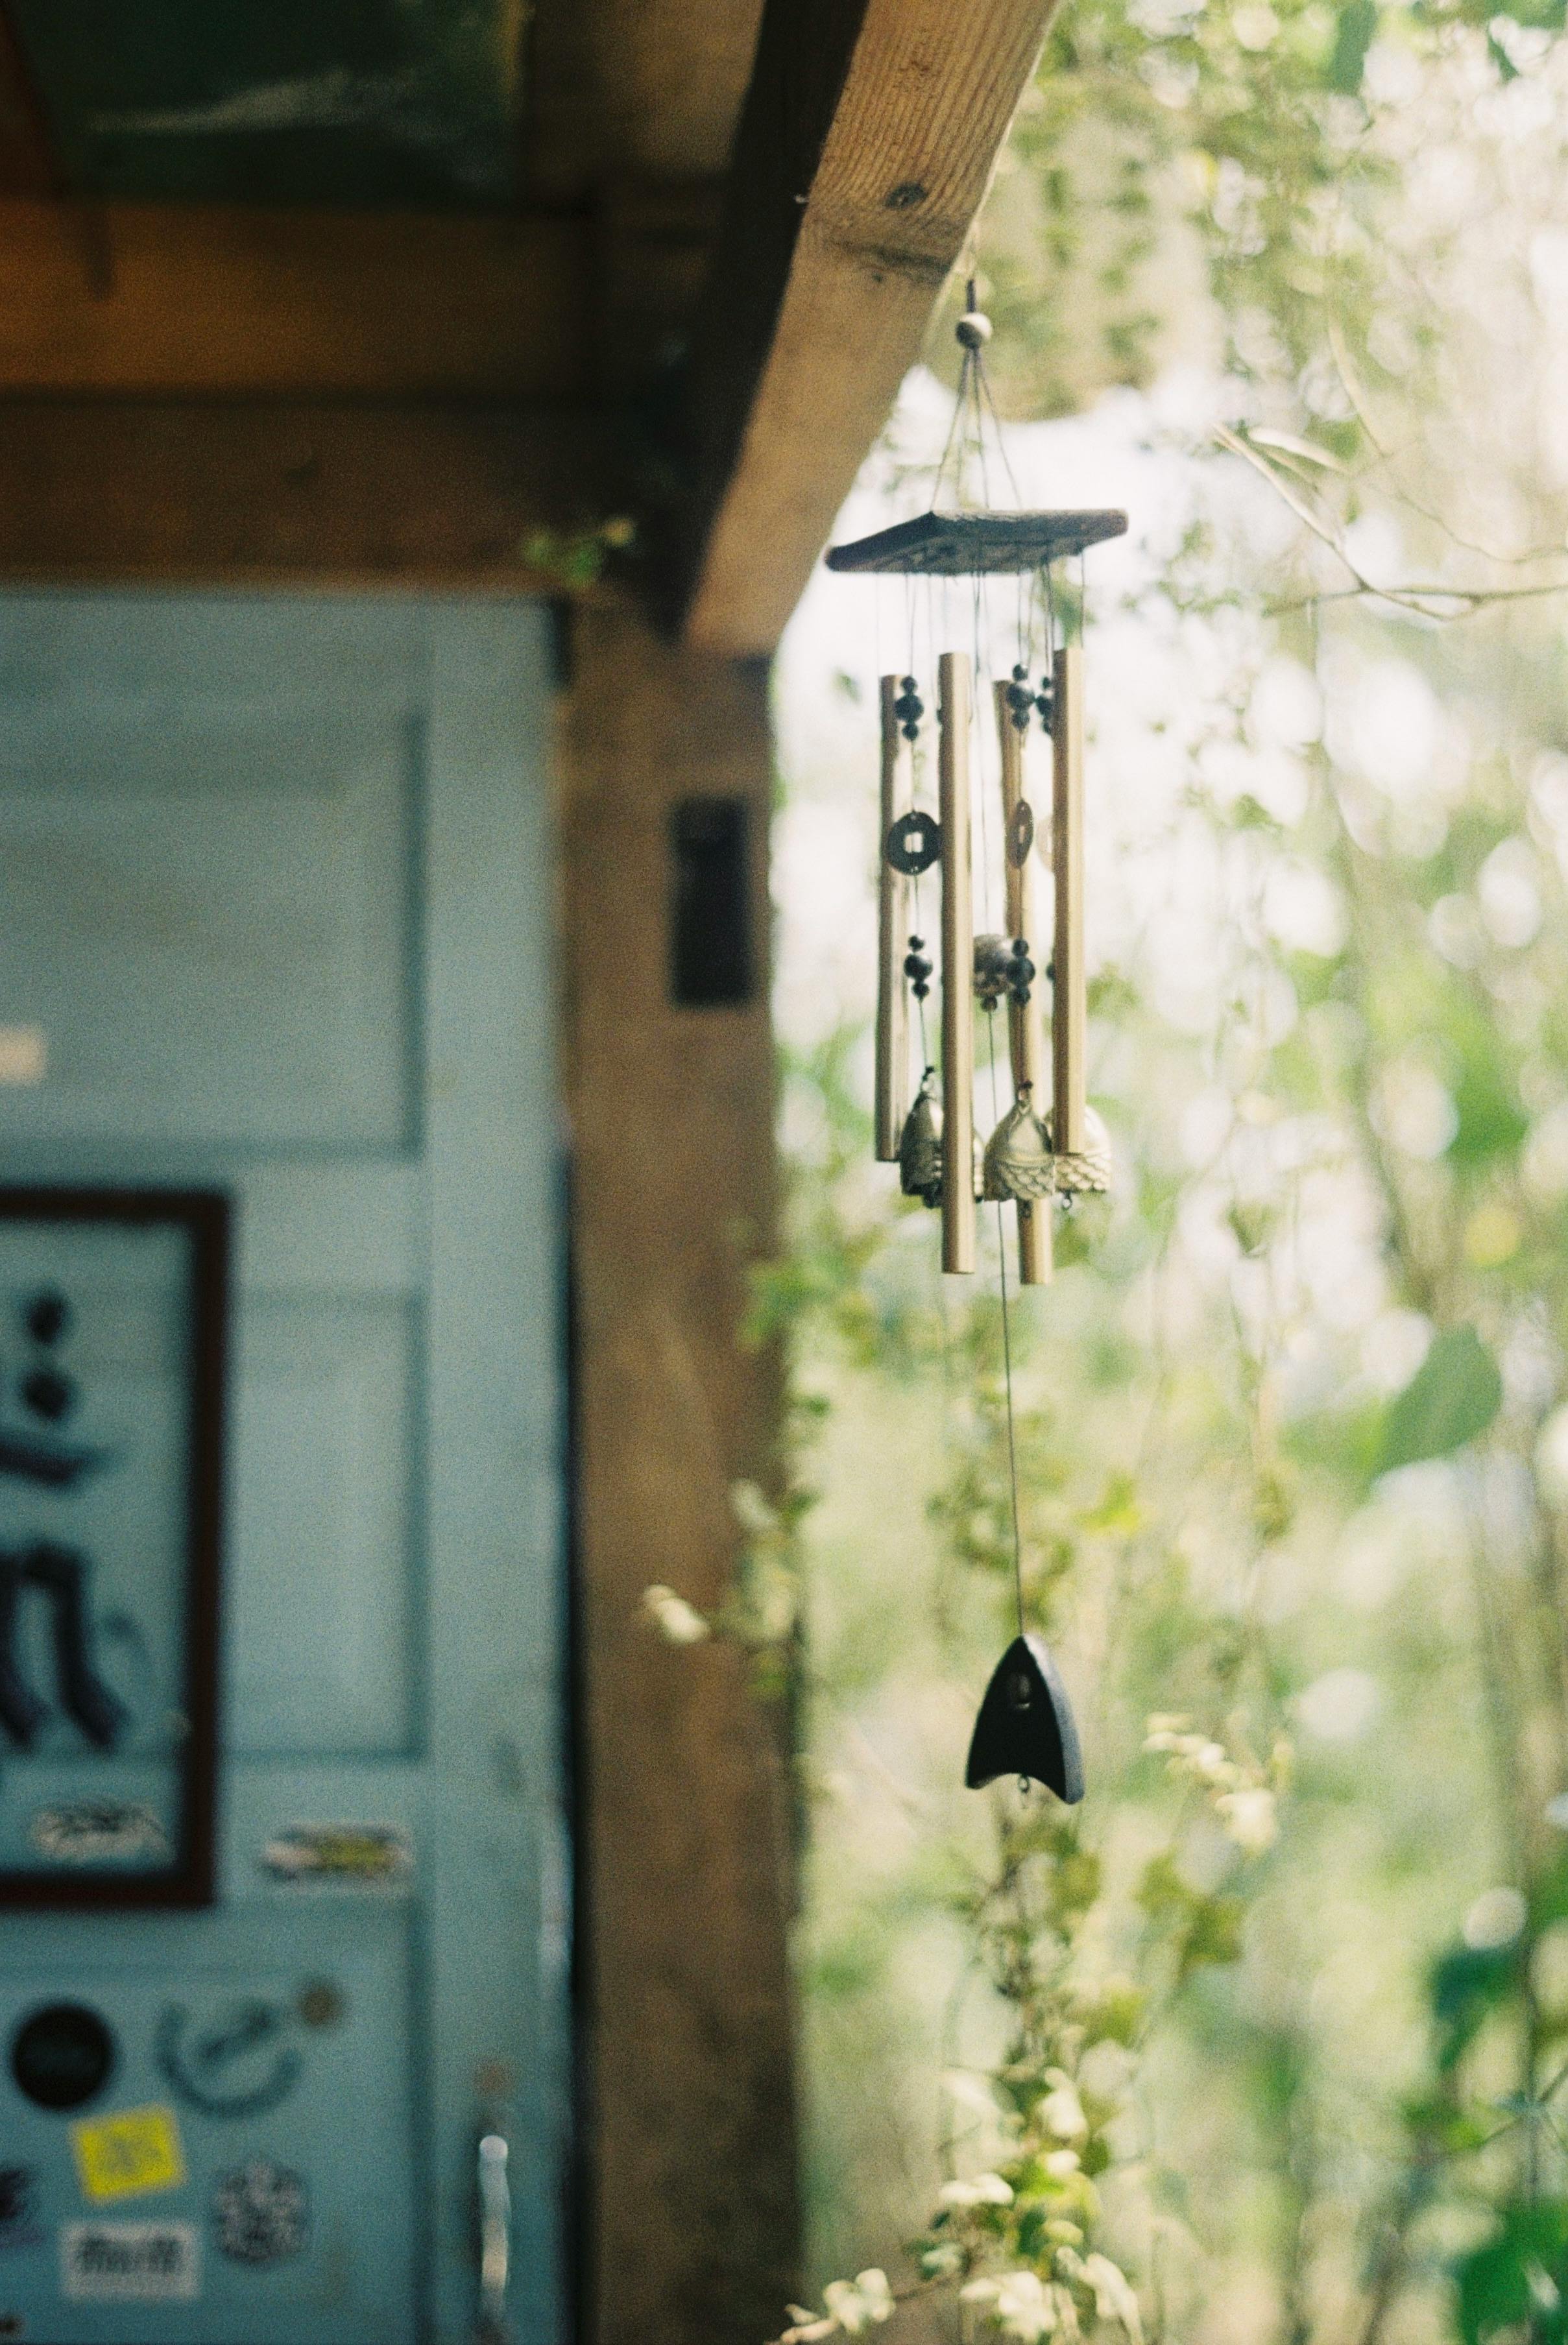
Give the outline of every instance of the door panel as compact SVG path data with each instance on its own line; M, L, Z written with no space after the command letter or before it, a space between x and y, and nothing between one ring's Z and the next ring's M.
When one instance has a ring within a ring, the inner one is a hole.
M402 2335L417 2283L413 2232L399 2212L412 2201L413 2002L407 1911L347 1914L319 1909L260 1934L252 1921L202 1919L141 1931L135 1957L93 1965L60 1929L31 1973L9 1966L0 1987L0 2028L8 2043L25 2013L59 1999L63 1972L79 2000L105 2016L116 2039L118 2064L104 2107L169 2110L186 2180L180 2188L95 2201L83 2191L67 2122L22 2103L6 2110L5 2162L34 2173L29 2238L5 2255L6 2302L42 2307L63 2297L57 2329L41 2310L28 2315L27 2337L62 2335L81 2345L148 2333L171 2345L198 2345L216 2334L304 2345L334 2345L351 2310L370 2334ZM76 2225L101 2226L110 2269L98 2275L100 2288L125 2282L111 2268L127 2225L188 2228L194 2234L196 2295L127 2302L62 2289L62 2259ZM300 2180L303 2205L294 2224L249 2239L219 2222L222 2178L260 2165ZM341 2156L341 2110L351 2105L375 2156Z
M36 2242L0 2230L0 2314L20 2315L32 2345L383 2345L470 2338L476 2310L473 2175L480 2125L508 2131L516 2214L513 2329L533 2345L557 2334L557 2218L563 2162L566 1853L560 1801L559 1193L551 968L547 652L542 614L525 604L22 595L0 600L0 1027L36 1035L36 1049L0 1053L0 1162L12 1178L211 1183L236 1202L218 1910L197 1916L8 1917L0 1942L0 2052L40 2002L80 2001L114 2030L120 2064L92 2104L66 2116L30 2105L0 2066L0 2166L27 2168ZM70 2129L141 2109L173 2112L185 2173L104 2206L87 2194ZM51 1755L0 1753L0 1819L47 1798ZM231 2251L250 2237L294 2244L267 2259Z
M248 1314L238 1356L236 1464L230 1532L231 1745L236 1751L309 1752L323 1748L323 1720L330 1720L331 1746L341 1751L396 1752L409 1749L413 1731L417 1549L412 1508L421 1446L416 1398L421 1329L412 1297L327 1292L269 1296ZM323 1547L341 1559L330 1574L301 1574L300 1559Z

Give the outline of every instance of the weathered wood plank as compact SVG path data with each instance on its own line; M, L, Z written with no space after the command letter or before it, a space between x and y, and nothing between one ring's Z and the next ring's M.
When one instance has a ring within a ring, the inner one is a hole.
M588 369L588 232L583 222L561 218L270 210L235 207L112 205L95 210L97 270L85 267L83 239L70 206L13 199L0 203L0 391L140 394L563 398L583 391Z
M112 583L444 585L558 593L559 584L528 566L524 546L531 533L603 517L603 448L597 430L584 415L505 407L387 408L322 403L241 403L0 399L0 580L85 584Z
M692 642L738 654L769 651L778 639L852 480L920 350L932 309L960 251L1044 37L1054 0L769 0L736 154L720 244L694 345L691 392L694 491L686 536L687 633ZM820 117L836 74L829 121ZM818 45L808 66L808 31Z
M46 198L60 192L60 175L33 77L20 46L9 10L0 0L0 197Z
M581 1720L585 1767L578 1855L588 2079L585 2340L601 2345L738 2345L776 2333L783 2301L799 2289L790 2007L786 1954L790 1799L780 1720L755 1697L747 1654L724 1637L681 1649L662 1640L645 1617L643 1590L662 1581L704 1609L720 1602L734 1573L739 1533L728 1496L735 1478L764 1477L777 1422L777 1363L741 1348L748 1266L773 1244L776 1177L767 971L759 965L747 1003L687 1009L670 1001L671 828L677 803L692 795L741 799L749 813L752 929L767 937L766 838L772 776L764 671L669 646L629 612L585 609L574 620L575 671L563 738L566 1071L574 1172Z

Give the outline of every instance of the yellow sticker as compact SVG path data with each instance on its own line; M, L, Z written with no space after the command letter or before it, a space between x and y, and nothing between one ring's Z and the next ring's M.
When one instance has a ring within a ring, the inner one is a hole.
M151 2105L72 2125L72 2146L83 2194L90 2202L104 2203L138 2195L178 2188L186 2182L187 2173L175 2111L165 2105Z

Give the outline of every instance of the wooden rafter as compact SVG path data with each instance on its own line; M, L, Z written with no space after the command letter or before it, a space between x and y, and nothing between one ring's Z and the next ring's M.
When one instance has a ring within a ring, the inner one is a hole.
M0 197L47 198L61 193L61 177L34 81L22 50L8 7L0 0Z
M584 414L508 407L270 401L14 399L0 400L0 579L57 584L385 586L559 594L560 581L530 561L530 542L543 530L566 534L605 499L602 436Z
M70 205L0 200L0 393L514 399L566 398L585 391L587 369L586 230L581 222L560 218L264 209L196 206L109 205L95 212L99 269L86 269L79 224Z
M772 650L858 470L920 350L932 310L960 252L1044 37L1053 0L769 0L735 154L720 242L694 343L690 391L692 492L681 530L686 633L691 642L739 655Z

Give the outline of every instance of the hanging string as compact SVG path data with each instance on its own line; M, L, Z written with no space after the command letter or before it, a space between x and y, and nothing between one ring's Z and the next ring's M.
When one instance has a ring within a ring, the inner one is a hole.
M1001 1320L1003 1350L1004 1396L1013 1557L1013 1576L1017 1634L1024 1634L1025 1621L1022 1558L1021 1511L1017 1459L1004 1205L999 1201L996 1205ZM999 1096L996 1062L995 1014L988 1020L989 1048L993 1112ZM1043 1210L1044 1201L1034 1208Z

